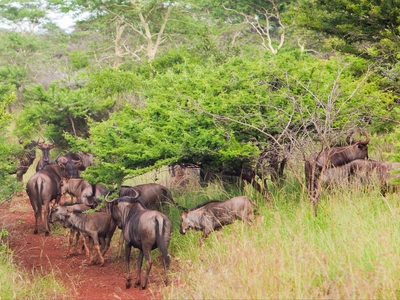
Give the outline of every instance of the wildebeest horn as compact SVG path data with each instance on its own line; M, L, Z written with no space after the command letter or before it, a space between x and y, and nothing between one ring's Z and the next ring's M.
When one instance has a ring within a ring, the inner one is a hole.
M369 143L370 139L370 138L366 132L365 130L364 134L365 132L366 140L364 141L359 141L360 145L361 144L367 145Z
M105 196L105 198L104 198L106 202L111 203L115 201L115 199L109 200L108 201L108 197L110 193L109 191Z
M134 190L136 194L135 196L130 196L133 198L138 198L140 194L139 193L136 189L132 188L133 192Z
M352 135L353 135L354 132L353 131L351 132L350 133L347 137L346 140L347 144L351 145L349 144L351 144L351 140L350 140Z

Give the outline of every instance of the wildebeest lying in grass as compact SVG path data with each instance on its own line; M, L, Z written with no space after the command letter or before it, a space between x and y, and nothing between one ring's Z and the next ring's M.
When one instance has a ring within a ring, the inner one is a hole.
M137 263L137 279L135 282L135 287L141 285L141 268L144 256L146 260L146 271L145 278L140 289L145 289L147 284L149 273L151 269L152 263L150 252L154 249L158 248L162 255L164 270L164 280L166 284L168 283L167 274L170 262L170 257L168 253L168 248L171 236L172 223L165 215L158 211L146 209L142 203L138 200L132 199L124 202L124 198L116 198L110 201L106 199L107 203L107 207L118 227L122 228L125 244L125 260L127 276L126 281L126 289L131 287L130 267L129 269L131 249L132 246L140 250L140 252Z
M60 205L56 204L51 208L50 217L50 224L58 221L63 224L65 222L68 209L82 212L90 209L91 208L84 204ZM86 256L89 256L89 250L84 237L80 233L80 231L71 226L70 229L69 242L69 246L67 254L67 258L77 252L77 248L80 237L83 237L84 248L85 250Z
M184 210L181 215L180 232L181 234L185 234L187 230L191 229L198 230L203 232L202 236L199 241L199 245L202 245L204 240L212 231L220 229L225 225L231 224L234 220L238 219L250 225L252 222L256 208L255 204L252 200L245 196L239 196L223 201L213 200L199 205L189 210Z
M68 209L65 215L66 219L63 225L68 228L72 227L85 236L89 237L90 260L90 264L98 263L97 258L101 266L104 264L104 255L109 248L112 237L116 228L116 225L114 221L108 213L102 212L83 213L80 211ZM94 250L96 254L93 255Z

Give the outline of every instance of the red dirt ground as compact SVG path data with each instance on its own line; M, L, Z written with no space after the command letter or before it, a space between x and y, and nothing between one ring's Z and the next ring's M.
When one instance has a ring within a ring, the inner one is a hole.
M66 259L68 244L67 229L64 234L53 234L45 237L43 222L39 223L39 234L33 235L35 218L27 194L23 192L19 197L11 202L0 205L0 228L5 228L9 233L8 239L10 248L14 251L14 261L31 275L35 271L54 272L57 279L62 280L69 291L67 299L91 300L112 299L162 299L159 290L164 285L162 274L162 265L159 261L155 261L150 273L148 285L146 290L141 290L132 286L130 289L125 289L125 265L122 259L116 259L117 245L114 239L109 250L105 255L105 263L103 267L87 264L88 259L83 252ZM136 278L136 262L138 250L134 249L131 261L131 269L132 283ZM119 236L120 232L117 228L115 235ZM142 280L145 275L142 267Z

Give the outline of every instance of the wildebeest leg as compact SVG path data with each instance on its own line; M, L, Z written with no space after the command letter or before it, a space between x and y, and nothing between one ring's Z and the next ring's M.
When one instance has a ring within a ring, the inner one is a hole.
M131 286L130 267L129 266L130 261L131 247L128 243L129 242L125 242L125 261L127 277L126 278L126 289L129 289Z
M113 234L110 232L106 235L105 240L105 246L102 252L103 257L104 255L108 250L110 246L111 241Z
M170 261L170 258L168 254L168 257L164 257L164 256L163 254L163 258L164 274L164 282L167 286L168 284L168 273Z
M81 234L81 235L83 242L83 247L85 251L85 255L89 257L90 256L90 252L89 245L88 245L90 241L90 237L84 236L86 235Z
M50 235L50 231L49 216L50 215L49 202L45 202L44 205L44 214L45 230L46 230L45 235L48 236Z
M206 230L204 230L202 236L199 241L198 245L201 246L202 246L204 241L208 236L210 233L210 231Z
M142 251L144 252L142 252L144 255L146 263L146 270L144 282L142 285L141 289L145 289L147 285L148 278L152 265L151 256L150 254L151 248L147 249Z
M98 256L100 260L100 265L103 266L104 264L104 259L101 253L100 248L99 239L97 233L95 233L90 237L92 237L94 245L94 250L96 251Z
M144 255L143 250L140 250L140 251L137 262L137 279L136 279L134 287L136 287L140 285L141 281L141 268L143 260ZM143 290L143 287L142 288Z
M119 245L117 257L120 258L122 253L122 248L124 243L124 239L122 230L121 229L121 233L119 241Z
M100 249L101 255L103 256L107 250L108 249L106 243L105 237L99 237Z
M34 234L38 234L38 217L36 216L36 212L35 215L35 225Z
M79 239L79 231L75 231L72 227L70 230L69 237L69 248L67 253L67 257L69 257L73 254L76 253L77 244Z

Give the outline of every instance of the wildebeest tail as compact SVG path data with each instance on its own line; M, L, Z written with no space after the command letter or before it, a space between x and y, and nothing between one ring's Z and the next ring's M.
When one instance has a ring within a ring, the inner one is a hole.
M36 202L37 200L37 211L35 211L35 215L36 219L41 220L42 220L42 200L43 184L43 180L39 180L39 179L35 181L35 186L37 197ZM40 181L39 183L37 182Z
M165 260L166 266L169 266L170 262L170 257L168 253L168 245L169 237L164 236L167 234L166 229L167 224L165 219L156 217L155 220L155 226L156 234L157 246L162 255Z

